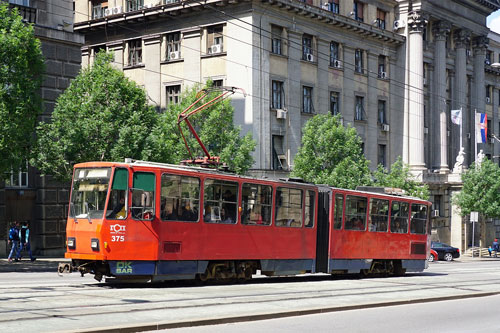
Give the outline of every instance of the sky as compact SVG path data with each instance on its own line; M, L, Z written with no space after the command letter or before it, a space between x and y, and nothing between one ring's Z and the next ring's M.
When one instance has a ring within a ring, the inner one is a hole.
M499 34L500 34L500 10L498 10L490 15L487 19L487 26L493 31Z

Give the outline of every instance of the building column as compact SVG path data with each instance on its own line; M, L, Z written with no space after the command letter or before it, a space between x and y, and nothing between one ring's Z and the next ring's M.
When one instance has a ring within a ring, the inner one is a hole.
M409 69L408 67L409 83L408 104L409 108L408 121L408 139L409 163L410 170L419 175L425 169L424 150L424 98L423 93L424 89L423 78L423 30L427 23L420 12L413 11L408 14L409 39L408 43L409 51Z
M161 104L161 35L154 35L143 38L144 44L143 60L146 69L144 77L145 89L150 103L153 103L156 108L159 109Z
M436 156L436 159L432 166L434 168L439 168L440 173L449 173L448 160L447 113L446 94L446 40L450 30L450 22L441 21L433 26L433 31L435 43L434 56L434 76L435 88L434 92L435 104L435 110L432 110L432 114L431 119L439 123L439 127L437 133L439 141L434 148L436 152L439 151L439 156Z
M472 146L471 155L475 155L472 160L476 159L475 153L480 152L480 148L475 152L474 142L475 130L475 113L485 113L485 67L484 69L486 52L489 40L486 36L480 36L473 39L474 54L474 68L473 95L472 104L473 108L470 117L470 131Z
M463 29L454 33L454 40L456 48L455 71L455 88L454 97L455 103L452 109L462 109L462 138L458 139L463 141L460 142L460 147L468 147L467 142L467 133L470 133L469 124L467 120L468 108L466 103L468 91L467 90L467 65L466 61L467 57L466 53L466 49L470 42L470 31ZM467 156L471 156L470 151L466 151L466 161L470 159Z

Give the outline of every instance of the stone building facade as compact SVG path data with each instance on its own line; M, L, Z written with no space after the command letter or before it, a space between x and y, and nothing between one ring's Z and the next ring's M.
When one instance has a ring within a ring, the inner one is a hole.
M496 82L499 72L487 58L498 58L498 42L488 43L491 37L485 18L500 7L497 0L260 0L207 0L203 2L172 0L75 0L75 30L85 35L86 41L82 51L82 65L91 65L96 52L103 49L114 53L114 65L146 89L151 103L162 109L177 100L186 87L212 79L217 85L243 87L248 96L234 96L235 121L246 132L251 132L258 143L252 173L280 178L293 168L293 160L301 142L302 126L316 113L341 113L345 125L354 126L363 140L364 152L374 169L378 163L389 167L400 155L417 177L431 186L435 228L433 237L464 249L469 241L467 225L452 206L450 199L461 187L460 175L452 172L460 146L465 148L465 166L475 160L474 137L474 112L487 112L492 130L498 134L499 86ZM450 119L450 110L462 108L463 112L463 136ZM498 142L492 140L478 146L491 158L500 154ZM484 233L484 242L492 235Z
M29 167L26 169L13 171L6 181L0 185L0 254L7 252L7 232L9 223L15 220L22 221L29 220L31 224L31 235L32 248L35 253L44 255L59 254L63 253L65 238L65 220L69 195L69 186L65 184L59 184L53 181L48 177L43 177L33 168ZM54 109L56 97L69 85L70 80L79 73L81 61L81 47L84 41L83 35L73 32L73 2L68 0L50 0L46 1L32 0L9 0L11 7L16 7L26 22L34 25L35 36L41 40L42 52L45 59L45 70L43 83L40 94L43 100L43 113L39 119L47 120Z

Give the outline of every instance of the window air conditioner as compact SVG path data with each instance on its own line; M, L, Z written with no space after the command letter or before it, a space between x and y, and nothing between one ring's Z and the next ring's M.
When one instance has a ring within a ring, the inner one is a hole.
M393 30L398 30L405 27L405 23L404 20L395 20L393 24Z
M423 84L426 85L427 85L427 78L423 78Z
M114 14L118 14L122 13L122 6L116 6L118 7L113 7L112 9L112 13Z
M382 124L382 131L387 132L388 132L390 128L389 124Z
M180 57L180 52L178 51L173 51L169 53L169 60L173 60L181 58Z
M146 8L152 8L154 5L151 3L143 5L143 9L144 8L148 9Z
M306 60L310 62L314 62L314 57L313 55L308 53L307 55L306 53Z
M424 127L424 134L428 134L429 130L428 127Z
M112 8L105 8L104 15L107 16L112 15L113 13Z
M215 44L210 47L210 52L213 54L220 53L222 52L222 48L220 44Z
M439 217L440 215L440 214L439 210L433 210L432 215L432 217Z
M380 74L380 78L385 79L387 79L387 73L383 71L382 71L378 74Z
M287 115L287 111L283 109L277 109L276 112L277 112L276 114L276 118L279 119L286 119Z
M333 65L333 67L337 68L341 68L342 66L342 62L339 60L334 60Z
M496 141L495 140L492 136L490 139L490 143L492 144Z
M490 97L486 97L486 103L490 103L491 101Z
M165 4L171 4L179 2L179 0L165 0Z

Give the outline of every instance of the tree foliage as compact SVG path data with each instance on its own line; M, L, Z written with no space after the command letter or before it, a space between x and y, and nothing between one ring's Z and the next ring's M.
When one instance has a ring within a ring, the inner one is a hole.
M471 211L476 211L487 217L496 218L500 217L500 168L495 164L486 158L481 164L477 166L473 164L462 176L463 190L452 198L453 203L459 207L462 216L469 215Z
M240 135L240 128L234 126L233 121L234 109L228 99L213 105L189 118L198 135L212 156L221 156L221 162L225 162L229 168L239 174L245 173L253 164L252 152L255 148L255 143L250 133L242 137ZM183 94L181 103L170 105L165 113L160 116L160 120L148 139L148 148L142 158L154 161L178 164L181 160L191 158L178 131L177 118L180 113L195 101L199 86L194 86ZM202 149L183 122L181 126L189 146L194 157L204 156ZM209 100L221 92L215 91L197 104L197 106ZM210 87L211 81L206 86Z
M313 116L306 124L303 131L302 145L294 160L293 176L302 178L306 181L321 184L327 184L333 186L342 188L353 189L357 186L362 185L370 185L371 181L369 163L363 155L361 144L362 142L355 129L349 126L345 127L341 124L339 116L334 116L327 114Z
M50 122L41 123L37 128L37 144L34 150L32 163L44 173L53 175L58 179L63 181L71 179L73 163L92 161L120 161L127 157L140 159L146 147L147 140L152 128L158 123L158 114L152 106L148 105L145 92L137 84L125 77L123 73L111 66L112 54L99 53L93 66L82 70L66 90L58 99Z
M417 181L411 173L408 166L403 163L401 157L398 158L391 166L390 171L388 171L381 165L373 172L374 186L398 188L403 189L407 195L417 197L426 200L429 198L429 189L427 185Z
M34 35L33 27L24 23L16 9L9 9L8 3L0 2L0 157L0 179L11 169L17 170L28 156L28 152L32 143L37 118L41 109L41 99L39 94L44 66L44 62L41 50L41 43Z

